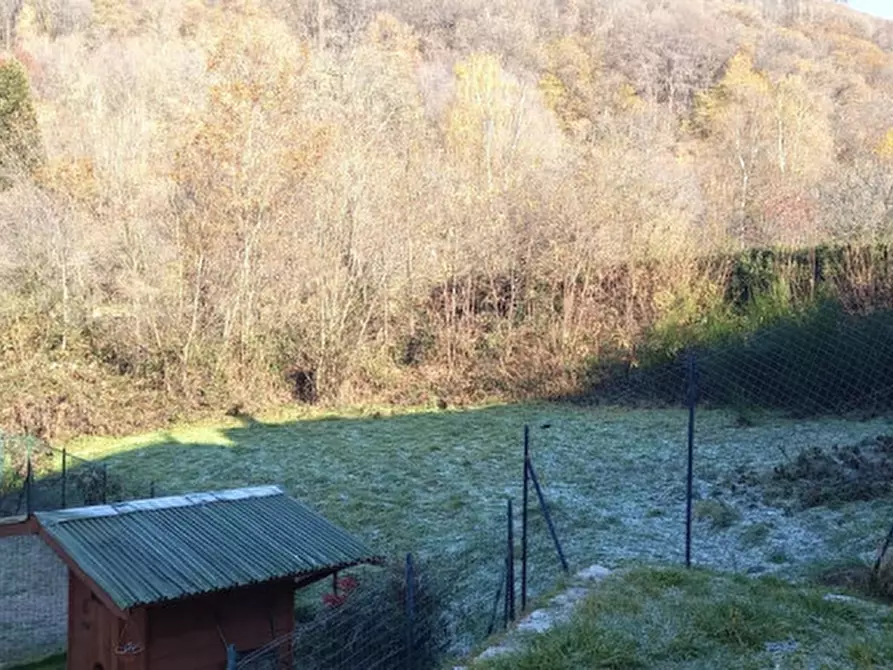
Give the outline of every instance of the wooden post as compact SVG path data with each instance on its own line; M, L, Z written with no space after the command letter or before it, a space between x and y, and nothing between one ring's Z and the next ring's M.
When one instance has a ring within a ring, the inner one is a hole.
M33 476L32 465L30 450L30 445L28 451L26 467L25 492L26 512L26 516L30 517L32 513L32 480Z
M507 588L503 598L503 620L504 628L507 629L509 620L509 602ZM508 587L509 560L507 555L504 560L504 586Z
M878 579L883 562L883 560L893 540L893 526L891 526L873 567L872 574L872 580L875 581Z

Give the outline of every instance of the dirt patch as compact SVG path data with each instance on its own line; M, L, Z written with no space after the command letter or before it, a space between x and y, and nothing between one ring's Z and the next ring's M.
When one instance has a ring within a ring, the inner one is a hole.
M893 497L893 436L881 435L849 446L834 445L829 448L813 447L804 450L792 457L783 451L784 462L768 471L761 471L748 467L740 467L733 471L724 483L732 493L762 498L765 503L801 510L821 506L834 507L845 503Z
M0 669L31 661L64 650L66 642L67 593L67 574L63 562L36 536L0 538Z

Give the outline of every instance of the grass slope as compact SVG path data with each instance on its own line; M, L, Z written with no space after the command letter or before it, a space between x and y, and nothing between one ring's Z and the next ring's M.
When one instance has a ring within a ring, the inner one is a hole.
M893 620L889 607L853 598L828 598L824 590L794 586L773 577L750 578L701 570L686 571L679 568L636 568L623 575L616 575L601 583L580 607L572 620L532 639L526 652L472 665L473 670L551 670L660 668L728 668L732 669L799 668L893 668L893 639L888 632Z
M469 645L482 633L481 614L487 612L501 578L505 531L505 499L510 496L520 508L521 440L524 422L532 425L532 455L572 568L597 562L614 567L630 561L673 563L683 561L686 412L679 410L634 410L543 404L395 414L354 411L346 415L286 416L195 425L123 439L84 439L68 446L75 454L108 462L109 472L145 486L154 479L159 494L277 482L383 552L412 551L441 563L459 594L455 620L474 632L463 640ZM790 577L802 576L814 560L869 559L886 530L889 507L884 501L844 505L834 510L822 507L796 514L721 494L723 504L733 509L732 523L718 525L705 518L695 528L694 561L698 564L727 570L776 573ZM729 412L703 411L697 417L696 490L705 499L721 493L717 483L730 469L741 466L770 468L800 448L853 443L891 430L886 418L862 422L826 419L805 421L768 417L758 425L741 429ZM552 586L560 568L540 513L532 513L531 579L534 594Z

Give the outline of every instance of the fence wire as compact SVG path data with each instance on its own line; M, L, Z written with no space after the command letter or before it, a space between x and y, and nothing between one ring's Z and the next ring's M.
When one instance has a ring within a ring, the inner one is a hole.
M299 595L298 620L293 634L273 641L265 647L239 656L234 667L240 670L257 670L301 668L307 670L329 670L367 668L424 670L436 667L450 651L457 628L455 586L450 580L456 566L437 566L432 562L406 562L396 559L384 567L356 570L340 578L338 591L322 592L323 605L307 603L308 593L321 593L313 590Z
M37 439L25 436L6 436L0 435L0 518L24 516L32 512L65 509L153 497L161 494L154 483L122 475L113 465L84 459L63 450L56 449Z
M718 300L652 325L627 352L602 361L593 369L590 400L648 419L656 436L654 460L667 475L649 474L649 484L670 494L649 501L656 518L641 521L655 536L661 532L660 518L668 509L679 539L672 542L682 560L684 528L677 514L685 514L688 410L693 410L692 561L697 564L752 573L789 570L791 574L815 561L872 560L890 520L878 505L851 507L852 503L893 499L893 283L893 256L884 248L817 249L799 255L779 251L749 252L731 264ZM670 459L661 443L673 445Z
M300 669L304 670L393 669L427 670L441 666L445 658L465 656L480 642L511 624L508 593L514 590L515 618L521 617L521 513L513 515L514 582L507 580L509 551L507 514L494 506L490 521L478 529L478 536L465 538L460 547L445 546L439 553L412 558L409 562L396 558L383 567L355 569L339 580L349 586L333 591L328 582L298 594L297 624L293 633L252 652L239 654L233 667L241 670ZM529 591L531 599L553 588L562 573L561 564L534 493L531 493L529 539ZM556 525L568 522L568 518L558 511Z
M35 512L73 508L154 496L157 492L153 483L134 482L122 477L106 464L85 460L31 437L0 435L0 519L8 531L12 525ZM65 652L68 579L66 567L53 551L36 535L13 535L0 538L0 668L14 667Z
M0 668L10 668L63 652L66 644L66 631L68 584L67 568L51 549L36 535L0 537Z

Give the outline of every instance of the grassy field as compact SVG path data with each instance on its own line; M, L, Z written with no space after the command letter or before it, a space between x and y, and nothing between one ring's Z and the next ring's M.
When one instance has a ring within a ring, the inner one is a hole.
M522 425L530 423L533 458L572 569L598 562L613 568L635 562L681 563L684 555L684 486L686 414L683 410L636 410L543 404L397 413L369 410L327 415L261 417L195 425L121 439L85 439L67 445L74 454L108 463L110 475L147 487L154 480L158 495L276 482L382 552L394 554L411 551L442 566L456 590L455 618L460 648L472 645L481 636L503 564L506 498L521 506ZM693 559L698 565L750 574L772 573L795 580L811 573L817 563L870 559L889 522L889 508L882 500L792 513L728 493L719 483L736 466L769 469L800 448L852 443L893 430L887 418L860 422L827 419L799 421L764 415L751 427L740 427L732 413L705 410L697 416L696 494L732 510L727 523L715 523L707 513L695 526ZM550 589L559 575L559 565L540 514L532 514L532 593Z
M471 665L474 670L525 670L630 669L754 669L776 668L875 669L893 667L893 637L888 633L893 620L889 606L828 593L823 589L795 586L773 577L754 578L700 570L638 568L613 576L598 586L581 606L571 621L534 638L525 652Z
M81 440L68 446L74 454L108 463L109 472L133 481L155 482L158 494L276 482L383 551L461 554L476 549L476 542L503 523L505 499L520 502L523 424L530 423L533 459L569 555L581 562L638 560L679 561L682 557L686 415L682 410L634 410L546 404L384 415L363 413L302 418L250 419L191 426L122 439ZM799 421L766 415L751 427L739 427L732 413L702 410L697 417L695 481L696 495L706 499L721 494L724 503L736 509L739 521L724 529L704 522L696 529L694 561L723 569L794 573L806 560L870 554L885 531L886 502L859 503L792 514L719 491L721 477L739 466L769 469L800 449L849 444L893 430L892 420L881 418L861 422L833 419ZM751 547L749 526L759 522L769 529L762 541Z

